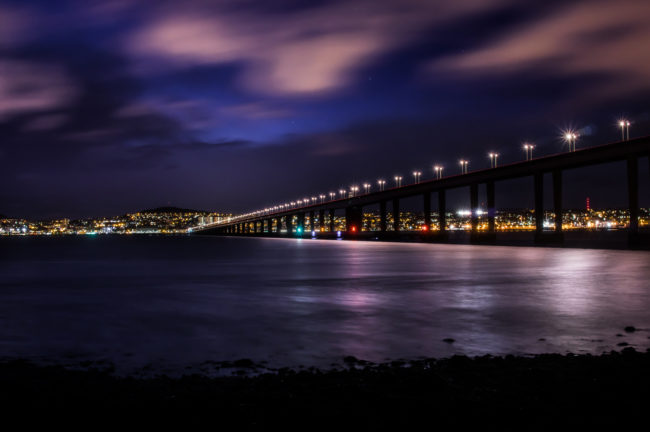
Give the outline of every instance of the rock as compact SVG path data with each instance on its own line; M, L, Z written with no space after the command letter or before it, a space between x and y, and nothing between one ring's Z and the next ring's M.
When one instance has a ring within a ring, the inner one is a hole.
M343 362L353 364L358 362L358 360L356 357L352 356L347 356L343 358Z
M622 343L618 343L617 346L626 346L630 345L626 342L620 342Z
M538 341L543 342L547 340L544 338L539 338Z
M616 337L622 337L625 335L618 333L620 334L616 334Z
M444 340L443 338L443 342L451 344L455 342L456 341L452 338L445 338Z
M636 331L636 328L633 326L626 326L624 329L624 331L628 333L632 333Z

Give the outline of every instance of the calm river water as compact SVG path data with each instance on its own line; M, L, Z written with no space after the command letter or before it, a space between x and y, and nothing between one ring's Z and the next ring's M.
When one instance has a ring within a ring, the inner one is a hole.
M372 361L423 356L435 356L554 352L595 353L617 349L622 341L643 350L650 346L650 252L625 251L276 239L200 237L155 237L100 236L96 237L0 238L0 355L58 362L105 359L115 362L121 369L138 368L150 364L171 369L197 365L204 361L249 358L276 366L327 366L348 355ZM628 334L622 329L631 325L641 330ZM454 344L442 341L453 337Z

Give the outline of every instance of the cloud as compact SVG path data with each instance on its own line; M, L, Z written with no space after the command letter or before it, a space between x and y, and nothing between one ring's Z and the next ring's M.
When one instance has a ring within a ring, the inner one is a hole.
M128 38L126 49L135 58L145 64L152 59L162 60L165 66L188 67L199 65L234 63L244 65L240 81L245 88L259 93L275 95L310 95L334 91L346 86L353 80L355 73L378 57L412 40L433 25L494 8L503 4L507 0L471 0L462 2L402 0L362 0L353 2L330 2L307 8L276 13L237 9L225 6L214 9L190 7L185 10L162 11L156 14L141 28Z
M59 67L47 64L32 62L0 59L0 121L9 117L19 114L52 110L64 106L73 100L76 94L76 88L63 70Z
M0 5L0 48L9 47L29 37L29 29L32 18L30 14L23 10L15 8L10 8L5 5Z
M525 24L502 37L468 53L449 56L435 61L430 65L436 73L464 73L469 76L491 74L499 75L541 70L546 74L565 76L603 76L610 80L606 87L596 88L596 93L619 92L630 92L642 89L650 89L650 53L645 42L650 40L650 27L647 21L650 16L650 3L645 0L628 0L613 2L605 0L571 2L535 22Z

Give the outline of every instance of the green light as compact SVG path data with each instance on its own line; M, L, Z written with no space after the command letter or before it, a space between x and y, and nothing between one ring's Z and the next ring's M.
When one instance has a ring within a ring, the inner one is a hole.
M302 227L297 227L297 233L300 234L302 233Z

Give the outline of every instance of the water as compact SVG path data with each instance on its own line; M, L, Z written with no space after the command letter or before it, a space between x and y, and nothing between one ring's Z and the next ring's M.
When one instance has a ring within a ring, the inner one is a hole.
M619 348L621 341L645 350L650 344L650 252L625 251L275 239L200 237L104 237L0 238L0 356L60 362L106 359L126 371L148 365L176 371L208 360L230 360L248 358L275 366L327 366L348 354L371 361L424 356L435 356L554 352L597 353ZM642 330L629 334L622 329L630 324ZM451 344L442 341L447 337L456 340Z

